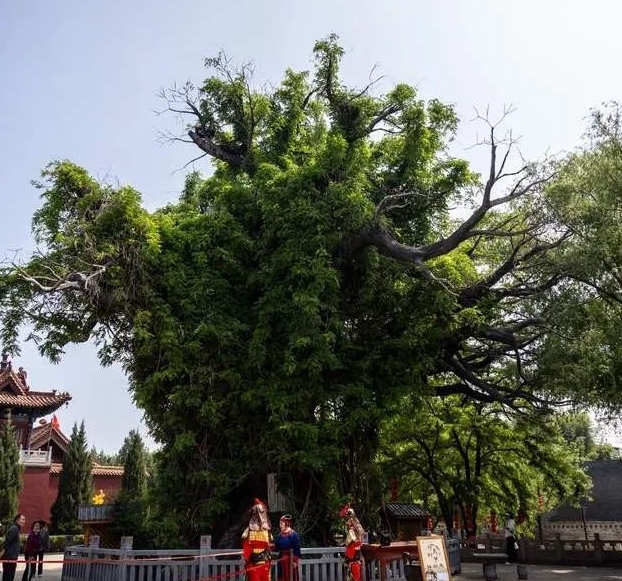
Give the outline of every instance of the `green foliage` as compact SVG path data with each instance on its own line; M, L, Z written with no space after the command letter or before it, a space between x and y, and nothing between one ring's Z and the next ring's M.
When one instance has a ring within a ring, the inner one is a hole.
M121 491L115 500L114 523L113 530L118 538L129 535L135 536L135 547L146 548L149 538L146 532L149 518L146 490L147 477L145 457L146 453L143 441L137 431L131 430L118 455L123 458L124 471L122 481Z
M74 423L69 443L63 459L62 469L59 479L58 493L57 498L51 508L51 530L55 533L74 534L79 532L81 528L77 519L78 513L78 507L82 504L90 504L92 496L92 459L88 450L84 422L81 422L80 427Z
M67 544L67 540L65 535L50 535L50 553L63 553L65 549ZM84 535L80 534L72 536L72 544L77 546L81 545L84 546Z
M19 461L19 447L17 441L17 437L9 415L2 424L0 431L0 481L2 484L0 487L0 523L7 523L11 522L18 510L18 499L19 493L22 487L22 476L23 468Z
M122 464L119 458L119 454L108 454L102 450L98 450L93 446L90 451L90 455L93 462L102 465L118 465Z
M559 220L573 235L556 259L568 275L568 283L558 290L554 299L557 313L555 331L547 336L542 355L542 366L547 372L549 386L559 393L582 393L583 399L597 407L608 407L614 415L622 404L621 374L622 350L618 322L622 313L622 280L618 274L622 264L622 230L619 225L622 212L622 134L620 130L620 104L610 103L593 112L586 145L567 159L554 183L547 190L546 202Z
M145 495L147 478L146 465L145 457L146 453L145 447L140 434L133 429L125 440L121 450L119 456L123 458L124 472L122 480L121 494L130 498L140 498Z
M479 515L495 510L500 514L506 511L524 511L528 518L525 529L533 528L537 515L563 501L580 499L589 488L589 480L583 469L585 457L567 443L556 417L539 414L526 415L509 413L498 405L475 404L456 397L450 397L443 400L405 401L392 418L383 422L382 443L378 460L386 478L398 477L403 501L423 500L427 508L448 523L452 523L454 507L458 507L468 536L475 535ZM546 498L545 506L539 506L538 497Z
M183 540L194 543L200 533L229 534L254 496L266 496L266 474L274 472L295 513L319 515L306 534L319 540L327 536L337 504L349 496L364 517L375 508L383 490L382 475L372 460L381 442L380 426L406 398L459 395L468 402L500 404L499 411L540 409L571 395L581 402L606 397L616 402L615 380L590 385L587 373L565 384L555 377L564 343L547 335L549 329L570 324L564 309L577 301L560 265L568 241L552 202L543 205L542 187L550 178L551 167L532 164L511 173L490 125L491 175L483 185L464 160L451 157L448 147L459 123L453 106L420 98L415 88L400 83L383 94L374 94L374 82L362 89L344 86L338 72L344 52L333 35L314 45L314 71L288 71L277 88L253 88L251 66L233 67L223 54L205 61L209 76L196 90L190 83L165 94L171 109L188 114L187 137L215 163L211 177L190 174L178 202L151 213L142 208L139 194L130 187L100 183L70 161L55 161L42 173L42 205L33 218L33 231L41 249L24 264L6 265L0 276L0 340L14 353L21 326L27 325L42 354L57 362L68 343L94 341L102 363L121 362L130 377L132 394L160 448L155 458L153 522L163 523L153 536L165 540L176 525ZM602 335L616 328L596 328L593 317L578 312L576 329L595 328L572 365L591 354L604 379L614 363L595 348ZM56 524L70 523L75 496L58 504ZM454 223L449 209L458 204L473 205L473 213L462 223ZM486 483L497 499L512 492L512 500L527 498L516 486L507 490ZM517 180L504 196L493 197L493 191L514 175ZM519 463L511 471L513 482L526 474ZM546 368L540 369L540 351L544 351Z

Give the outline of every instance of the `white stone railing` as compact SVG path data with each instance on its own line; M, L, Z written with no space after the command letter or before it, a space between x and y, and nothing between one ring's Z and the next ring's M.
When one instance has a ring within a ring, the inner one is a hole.
M35 466L47 466L51 465L52 455L52 450L30 450L22 449L20 452L20 457L19 462L24 465Z

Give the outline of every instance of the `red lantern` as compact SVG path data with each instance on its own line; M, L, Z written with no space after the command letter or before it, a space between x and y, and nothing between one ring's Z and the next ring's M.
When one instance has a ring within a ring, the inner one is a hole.
M517 514L517 524L521 524L525 521L526 517L526 513L525 513L524 509L520 508Z
M390 499L392 502L396 502L398 498L398 480L395 476L391 478L390 483Z
M469 532L473 530L472 509L470 506L465 508L466 526L466 528Z
M432 531L433 527L433 523L432 518L430 515L428 515L426 521L426 526L427 530Z
M453 528L456 529L460 529L461 527L461 521L458 509L454 509L453 522Z
M491 509L490 516L490 528L492 533L496 533L497 531L497 515L496 511L492 510Z

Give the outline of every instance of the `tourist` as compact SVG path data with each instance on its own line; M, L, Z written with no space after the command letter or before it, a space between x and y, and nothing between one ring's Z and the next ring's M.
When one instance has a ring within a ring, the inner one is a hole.
M37 576L42 576L43 570L43 562L45 553L49 552L50 548L50 538L47 523L44 521L40 521L40 536L41 546L38 555L38 561Z
M266 505L260 499L255 499L253 505L250 510L250 516L248 525L243 532L242 539L243 556L245 561L245 566L247 581L270 581L271 556L270 552L272 545L271 525Z
M279 558L277 570L278 581L298 581L299 577L298 565L301 554L299 539L297 532L292 527L292 517L286 514L282 516L279 522L280 531L274 542L274 549L279 552Z
M2 581L13 581L20 550L20 531L26 520L24 514L18 514L14 519L6 534L3 545L3 568Z
M348 504L340 510L340 516L346 520L345 557L345 567L348 581L361 581L362 575L361 552L361 548L364 532L363 528L353 509Z
M516 541L515 532L516 524L512 513L508 512L506 515L506 521L504 533L506 546L506 552L508 556L508 560L505 564L512 564L517 562Z
M27 538L24 549L25 561L26 561L22 581L29 581L34 577L36 572L38 555L41 549L40 526L40 522L36 521L31 525L31 530Z

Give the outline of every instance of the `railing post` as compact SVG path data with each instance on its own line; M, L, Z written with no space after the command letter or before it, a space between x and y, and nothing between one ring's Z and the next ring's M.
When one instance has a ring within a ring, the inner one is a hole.
M561 539L561 534L556 532L555 537L555 544L556 556L557 562L561 564L563 561L563 543Z
M601 539L599 533L594 533L594 558L597 565L601 565L603 562L603 543Z
M93 555L93 550L95 546L92 542L93 537L89 537L89 541L87 555L87 559L85 569L85 573L84 573L86 581L90 581L91 577L91 570ZM99 537L97 537L96 544L99 545Z
M211 549L211 535L201 535L200 540L199 572L199 581L206 580L209 576L209 557Z
M120 542L119 565L120 569L119 570L118 581L127 581L129 577L128 572L129 569L128 564L128 557L133 545L133 536L122 536Z

